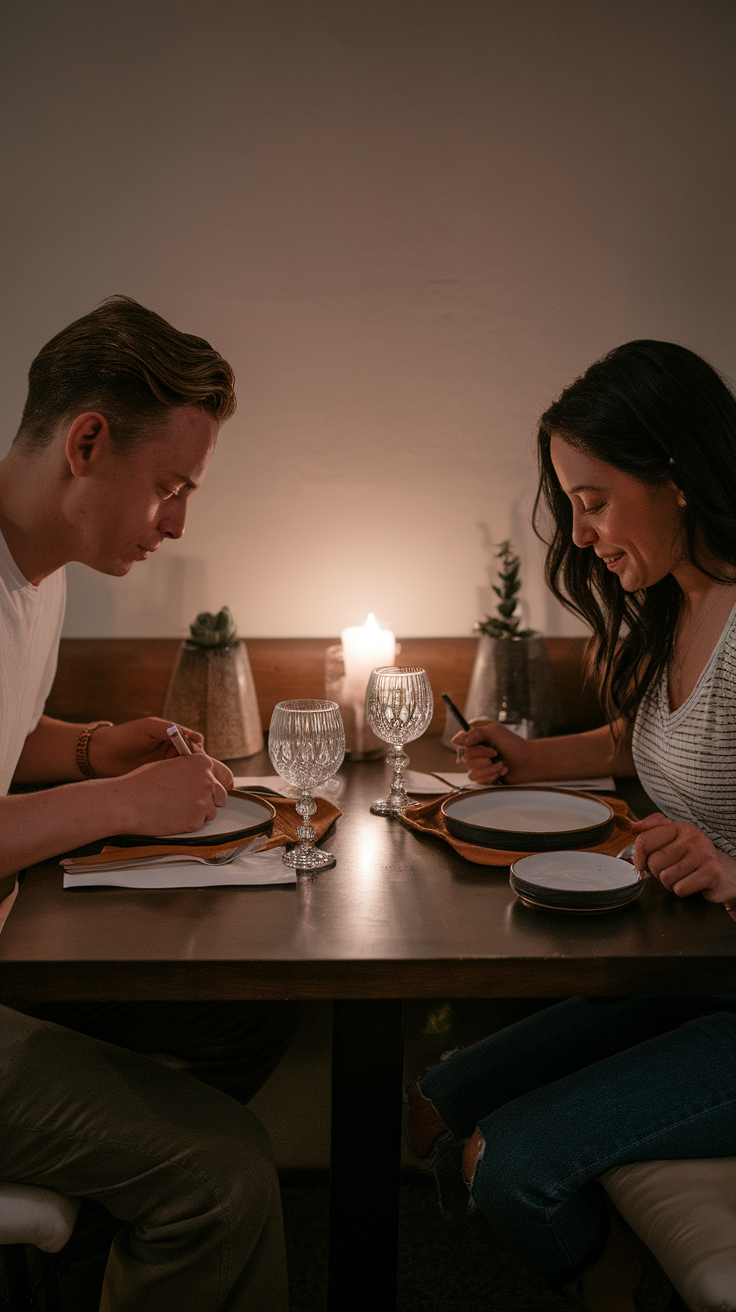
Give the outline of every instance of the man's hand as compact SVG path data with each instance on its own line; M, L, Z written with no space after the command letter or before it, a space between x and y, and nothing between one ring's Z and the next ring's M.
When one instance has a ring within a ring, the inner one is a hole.
M190 756L152 762L119 777L72 783L64 787L0 798L0 877L95 840L121 834L167 835L192 832L216 815L217 807L225 805L233 781L230 769L199 751Z
M233 786L233 776L226 766L210 758L201 751L190 756L153 762L130 773L115 786L120 789L126 816L124 832L164 836L170 834L194 831L207 821L214 819L218 808L227 804L227 790Z
M651 874L666 888L682 898L700 891L708 901L727 902L736 897L736 861L715 847L712 841L695 825L670 820L660 813L653 813L633 826L638 835L633 852L633 863L638 870Z
M172 722L158 717L147 717L125 723L96 729L89 739L87 754L88 761L95 774L104 777L114 777L126 774L148 764L174 758L178 755L167 733ZM183 726L178 726L183 737L192 752L204 753L204 741L202 735Z

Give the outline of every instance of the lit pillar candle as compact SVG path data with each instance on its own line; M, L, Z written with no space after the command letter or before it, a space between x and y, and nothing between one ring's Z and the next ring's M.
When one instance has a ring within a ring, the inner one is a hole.
M353 753L361 754L370 749L375 749L377 740L365 723L365 697L368 680L373 668L395 664L396 646L394 634L389 630L382 630L371 612L363 626L350 627L343 630L341 635L344 666L344 679L341 690L340 702L353 712L346 717L346 737L354 739L350 746ZM354 734L349 732L354 726Z

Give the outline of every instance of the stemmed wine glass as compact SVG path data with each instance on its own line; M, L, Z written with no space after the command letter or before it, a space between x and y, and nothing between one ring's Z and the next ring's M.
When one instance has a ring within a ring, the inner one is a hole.
M297 832L300 842L283 856L284 863L298 871L318 871L335 865L335 856L315 847L315 832L310 819L317 808L310 789L326 781L335 773L343 761L345 750L344 728L339 708L336 702L314 699L281 701L275 706L270 723L268 745L270 759L278 774L289 783L301 786L301 794L295 809L304 819Z
M374 669L369 680L366 693L366 717L370 726L378 737L393 745L385 761L394 769L390 791L386 800L378 800L370 806L371 812L378 815L400 816L411 802L406 793L403 769L409 759L403 751L403 745L420 737L429 725L433 712L433 695L426 671L422 668L389 666Z

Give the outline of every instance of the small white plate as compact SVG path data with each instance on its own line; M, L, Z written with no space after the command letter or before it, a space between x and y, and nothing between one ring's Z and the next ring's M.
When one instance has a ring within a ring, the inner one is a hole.
M645 882L635 868L627 862L614 857L591 852L561 851L533 854L516 860L510 867L510 885L521 899L531 905L570 910L607 910L624 905L639 896Z

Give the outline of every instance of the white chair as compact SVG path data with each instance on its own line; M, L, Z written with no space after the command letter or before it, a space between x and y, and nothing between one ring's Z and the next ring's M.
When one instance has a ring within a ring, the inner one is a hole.
M654 1255L691 1312L736 1312L736 1157L730 1158L656 1161L636 1163L606 1171L599 1179L617 1209Z
M0 1243L3 1247L3 1256L11 1312L25 1312L32 1306L30 1285L24 1250L24 1245L34 1245L44 1254L56 1254L63 1248L72 1234L80 1203L43 1188L0 1182ZM55 1266L50 1260L42 1258L47 1312L58 1312L60 1305Z

